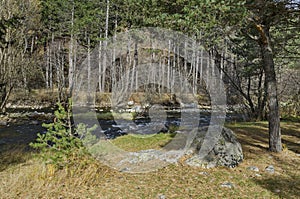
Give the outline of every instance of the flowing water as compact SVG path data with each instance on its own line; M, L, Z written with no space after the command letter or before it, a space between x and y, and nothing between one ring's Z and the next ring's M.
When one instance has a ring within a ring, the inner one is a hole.
M152 122L148 115L138 115L135 119L130 121L128 120L117 121L110 119L105 119L98 116L99 128L95 130L94 134L98 136L102 136L108 139L112 139L117 137L128 133L134 131L140 134L145 134L145 132L139 132L156 125L157 124ZM11 144L27 144L33 141L37 137L37 133L45 133L46 129L42 125L43 121L34 120L30 120L19 124L12 124L5 126L0 126L0 145ZM176 130L181 124L181 115L180 111L175 110L167 111L167 115L166 119L161 126L157 129L157 133L160 132L166 132L169 130ZM192 116L198 118L191 118L191 121L195 121L195 119L199 121L199 127L209 126L210 120L210 115L209 111L200 111L200 115L191 114ZM227 121L236 120L240 120L241 116L234 114L227 114L226 119ZM27 109L26 112L28 114L34 113L39 115L46 114L53 110L49 110L37 112L37 110L32 110L30 113ZM111 114L110 112L104 111L98 111L97 114L99 116L102 114ZM51 122L53 120L48 120L47 123ZM89 123L88 119L86 123Z

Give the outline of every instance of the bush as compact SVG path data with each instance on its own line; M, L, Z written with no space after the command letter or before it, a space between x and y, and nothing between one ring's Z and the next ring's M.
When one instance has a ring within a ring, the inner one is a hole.
M37 138L35 142L29 144L35 149L40 150L40 154L44 161L49 164L54 164L56 167L61 168L74 163L78 164L82 158L88 154L85 149L84 144L91 144L95 143L96 137L91 133L96 127L89 128L84 124L80 124L74 129L71 118L71 102L69 102L66 109L60 104L58 104L58 110L55 111L55 118L53 123L47 124L43 123L43 127L47 128L47 131L44 135L39 133Z

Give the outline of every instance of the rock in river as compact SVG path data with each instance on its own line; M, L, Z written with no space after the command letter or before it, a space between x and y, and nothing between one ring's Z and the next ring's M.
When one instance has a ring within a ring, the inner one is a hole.
M0 119L0 126L7 126L8 124L8 122L3 120L2 122Z

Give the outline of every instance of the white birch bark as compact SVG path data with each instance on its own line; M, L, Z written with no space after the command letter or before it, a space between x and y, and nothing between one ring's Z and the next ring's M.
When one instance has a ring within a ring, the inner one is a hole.
M106 5L106 13L105 30L105 37L104 48L104 52L106 52L107 47L108 31L109 15L109 10L110 2L111 1L107 0ZM105 91L105 85L106 81L105 83L106 76L107 58L105 54L104 53L103 64L102 78L101 89L104 93Z
M71 16L71 32L69 44L69 72L68 76L69 80L69 87L68 87L71 92L71 90L73 85L74 69L73 59L74 57L73 52L74 54L74 36L73 32L74 24L74 15L75 9L74 4L74 0L71 2L73 3L72 7Z
M88 50L87 60L88 72L87 70L88 75L87 73L88 88L88 92L90 95L91 91L91 66L90 53L91 55L90 46L90 38L88 34L88 47L87 51Z

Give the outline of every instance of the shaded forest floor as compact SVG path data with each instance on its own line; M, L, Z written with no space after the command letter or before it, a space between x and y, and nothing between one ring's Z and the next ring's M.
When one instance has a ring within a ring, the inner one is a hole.
M282 122L282 128L284 151L280 154L271 153L267 151L268 141L267 122L256 122L254 123L235 123L227 124L237 135L243 147L245 159L238 167L232 169L224 168L205 169L201 168L193 168L180 163L176 165L170 165L157 171L143 174L131 174L118 172L91 159L82 159L82 163L59 170L55 170L51 165L46 165L36 158L33 153L26 150L27 146L12 146L8 147L0 153L0 198L131 198L228 198L300 198L300 123L294 122ZM275 173L270 173L264 170L268 165L274 165ZM248 170L249 165L258 167L259 171ZM220 186L227 182L231 183L232 188Z

